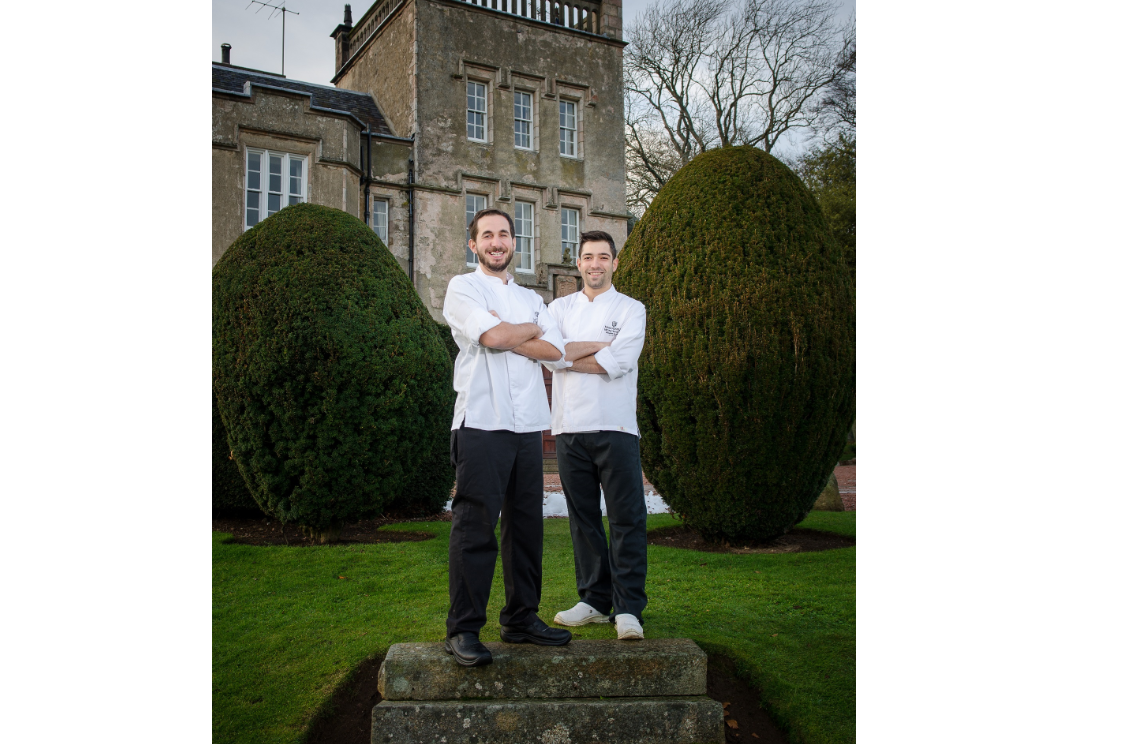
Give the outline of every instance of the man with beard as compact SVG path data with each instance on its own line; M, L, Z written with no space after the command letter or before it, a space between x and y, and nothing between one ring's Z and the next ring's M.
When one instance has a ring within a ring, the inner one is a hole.
M565 340L564 360L546 365L554 371L552 431L556 438L558 466L569 512L579 603L557 615L554 622L567 626L614 621L619 640L643 639L642 612L646 605L646 514L636 412L638 361L645 340L646 311L642 303L618 292L612 285L612 276L618 265L617 252L612 236L599 230L582 233L577 264L584 285L582 291L553 301L549 308ZM601 498L603 493L609 524L609 544L602 526Z
M477 271L452 278L446 292L443 313L460 351L455 361L454 385L457 395L451 437L451 457L458 477L449 547L449 607L446 648L462 666L479 666L492 662L490 651L478 640L484 624L498 550L494 528L499 519L506 602L500 613L502 641L557 646L570 642L571 632L547 626L538 616L542 573L543 489L541 432L551 425L540 360L559 361L565 349L561 336L540 295L515 283L511 269L515 253L515 227L509 215L495 208L479 211L471 221L469 246L480 262Z

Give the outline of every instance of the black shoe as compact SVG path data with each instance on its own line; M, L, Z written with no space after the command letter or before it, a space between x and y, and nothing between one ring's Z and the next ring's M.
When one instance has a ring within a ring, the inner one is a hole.
M477 633L469 632L461 632L448 638L445 644L446 650L454 657L458 664L469 667L486 665L492 663L492 653L479 641Z
M573 637L569 631L557 628L552 628L539 619L535 619L532 623L524 626L502 626L500 634L502 640L511 643L522 643L526 642L549 646L560 646L568 644Z

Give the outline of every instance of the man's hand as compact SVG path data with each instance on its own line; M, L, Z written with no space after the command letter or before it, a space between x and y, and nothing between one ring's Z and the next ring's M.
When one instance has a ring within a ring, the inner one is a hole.
M567 371L578 372L590 374L607 374L607 372L596 360L593 356L587 356L582 358L575 360L570 368L567 368Z

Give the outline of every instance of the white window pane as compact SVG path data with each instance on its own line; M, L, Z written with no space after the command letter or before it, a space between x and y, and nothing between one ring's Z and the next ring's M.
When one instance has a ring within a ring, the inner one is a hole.
M248 179L247 188L257 190L261 188L260 184L261 154L257 153L248 153Z
M388 239L388 202L384 200L379 200L375 199L373 206L373 227L374 231L382 241L386 242Z
M268 214L274 213L280 210L281 206L281 194L268 194Z
M293 195L289 196L289 205L293 205L297 204L301 202L301 197Z

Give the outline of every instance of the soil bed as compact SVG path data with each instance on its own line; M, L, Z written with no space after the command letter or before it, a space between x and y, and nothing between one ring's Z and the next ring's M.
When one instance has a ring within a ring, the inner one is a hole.
M300 527L293 525L284 525L266 517L248 518L238 517L212 518L212 530L231 533L234 542L248 545L306 547L314 546L319 544L305 535ZM429 540L434 536L430 533L407 531L378 531L379 527L388 524L415 521L408 518L394 518L384 516L344 525L336 544L386 543ZM432 520L423 519L417 521L449 521L448 517L437 517Z
M740 744L751 742L755 744L788 744L788 739L759 704L760 695L736 675L734 660L720 655L709 654L706 693L725 707L725 742ZM383 699L377 688L378 673L382 658L371 658L361 663L350 681L335 693L326 714L316 721L307 739L307 744L370 744L371 710Z
M717 553L756 554L762 553L769 554L811 552L856 546L855 538L829 533L798 528L793 529L781 537L765 542L742 541L731 544L707 542L691 528L683 525L653 529L648 532L648 543L662 546Z

